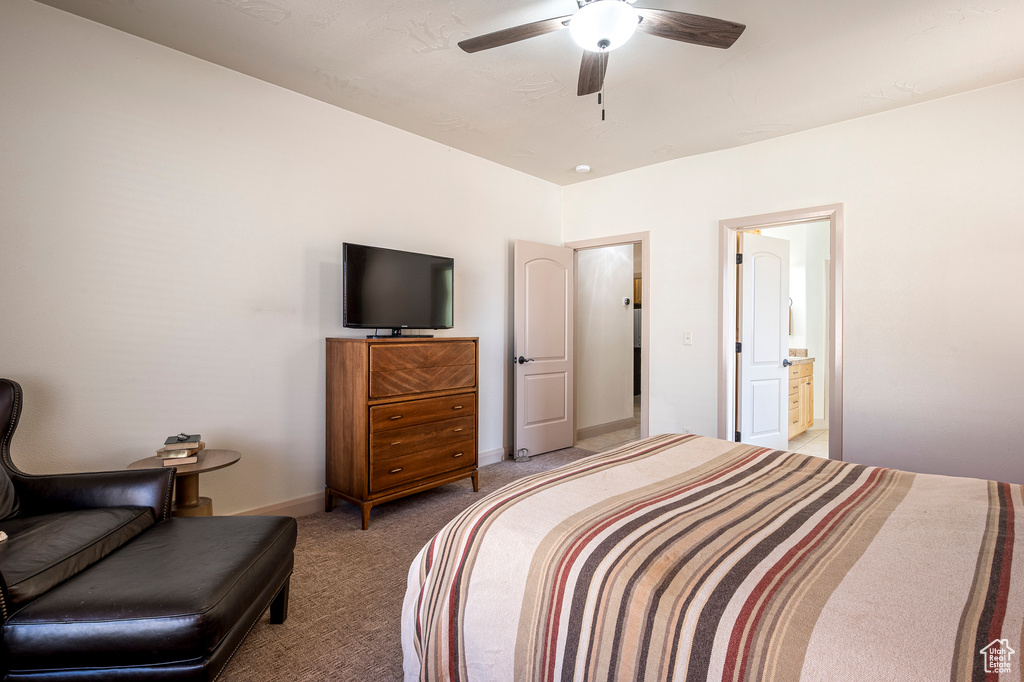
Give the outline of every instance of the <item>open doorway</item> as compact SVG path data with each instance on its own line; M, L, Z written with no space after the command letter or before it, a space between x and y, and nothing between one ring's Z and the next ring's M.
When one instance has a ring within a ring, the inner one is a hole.
M743 266L737 263L739 234L755 232L784 245L786 260L786 299L793 298L792 317L783 309L782 349L777 360L781 395L764 402L779 409L777 442L769 446L842 460L842 205L834 205L730 220L720 222L721 284L720 320L719 437L747 443L752 433L743 434L744 417L750 415L750 400L744 392L743 365L750 359L742 354L751 350L739 343L743 328L744 293L743 276L750 276L747 254L743 255Z
M647 232L566 244L574 249L576 281L575 340L576 447L594 451L603 451L647 435L647 369L644 294Z

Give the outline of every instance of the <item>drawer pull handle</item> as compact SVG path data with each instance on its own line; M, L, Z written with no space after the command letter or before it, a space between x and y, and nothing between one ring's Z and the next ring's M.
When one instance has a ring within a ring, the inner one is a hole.
M390 444L391 446L395 446L402 443L402 441L395 441Z
M459 410L463 409L464 406L462 405L457 405L452 408L454 410Z
M798 420L795 420L791 423L796 424L798 423Z
M463 456L464 453L462 452L458 452L460 453L453 454L453 458L457 458Z
M461 432L464 428L464 427L453 428L453 432Z
M403 469L402 467L398 467L391 470L390 471L392 474L401 472Z
M390 420L397 420L402 418L402 415L396 415L390 417Z

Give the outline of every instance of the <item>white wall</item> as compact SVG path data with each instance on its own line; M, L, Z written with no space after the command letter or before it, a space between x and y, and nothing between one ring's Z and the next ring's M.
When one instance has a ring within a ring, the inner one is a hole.
M456 259L456 327L450 335L481 336L481 451L504 446L510 318L508 289L511 238L555 243L650 229L652 274L643 295L652 312L651 433L691 428L714 436L717 422L718 220L837 202L846 205L845 454L849 461L1024 482L1024 376L1017 356L1024 325L1018 311L1024 288L1014 263L1024 255L1020 187L1024 186L1024 80L806 132L561 188L28 0L3 0L0 11L0 374L23 382L27 406L13 446L15 460L31 473L118 467L150 453L164 436L180 430L200 431L210 445L240 449L245 458L235 467L204 475L201 488L224 514L319 492L323 484L323 337L347 334L340 326L339 244L347 240L449 255ZM693 346L680 343L686 330L693 332Z
M618 422L633 417L633 297L634 245L629 244L581 250L577 252L576 269L577 286L576 391L577 430ZM630 305L623 306L623 297L630 298Z
M340 251L343 240L451 256L456 260L455 328L442 336L480 336L480 449L486 452L504 447L510 326L508 303L510 239L560 242L560 189L554 185L28 0L3 0L0 14L0 375L20 381L27 392L24 416L12 446L16 463L31 473L118 468L153 453L165 436L181 431L200 432L209 446L241 450L240 464L202 476L201 493L213 497L218 514L265 506L322 491L324 480L324 336L360 335L340 326Z
M825 425L828 381L828 369L830 365L828 341L828 305L829 285L830 227L828 222L804 225L806 246L807 344L809 355L817 359L813 366L814 394L814 418L819 425Z
M705 435L717 434L718 220L842 202L845 206L844 452L846 460L912 470L1024 482L1024 367L1018 357L1024 330L1024 283L1015 264L1024 258L1024 207L1019 198L1024 177L1024 79L1010 83L729 150L669 162L564 188L564 239L578 240L632 231L638 223L651 231L651 280L643 295L651 310L651 433L681 430L686 425ZM684 330L693 330L693 346L679 343Z

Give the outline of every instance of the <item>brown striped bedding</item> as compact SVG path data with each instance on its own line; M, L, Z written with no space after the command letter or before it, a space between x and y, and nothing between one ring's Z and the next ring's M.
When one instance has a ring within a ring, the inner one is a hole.
M1024 643L1024 486L867 467L695 436L664 435L583 459L559 469L516 481L465 510L426 545L411 566L403 616L404 667L406 680L1022 680L1021 648Z

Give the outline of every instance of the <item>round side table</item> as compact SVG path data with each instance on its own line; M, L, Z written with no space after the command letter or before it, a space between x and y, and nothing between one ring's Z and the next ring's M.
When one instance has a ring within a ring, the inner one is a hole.
M238 451L223 449L202 449L197 454L197 461L194 463L176 466L177 471L175 479L175 497L171 515L184 517L199 516L213 516L212 499L199 496L199 474L230 466L238 461L241 456ZM163 468L164 458L156 456L135 461L128 465L127 469Z

